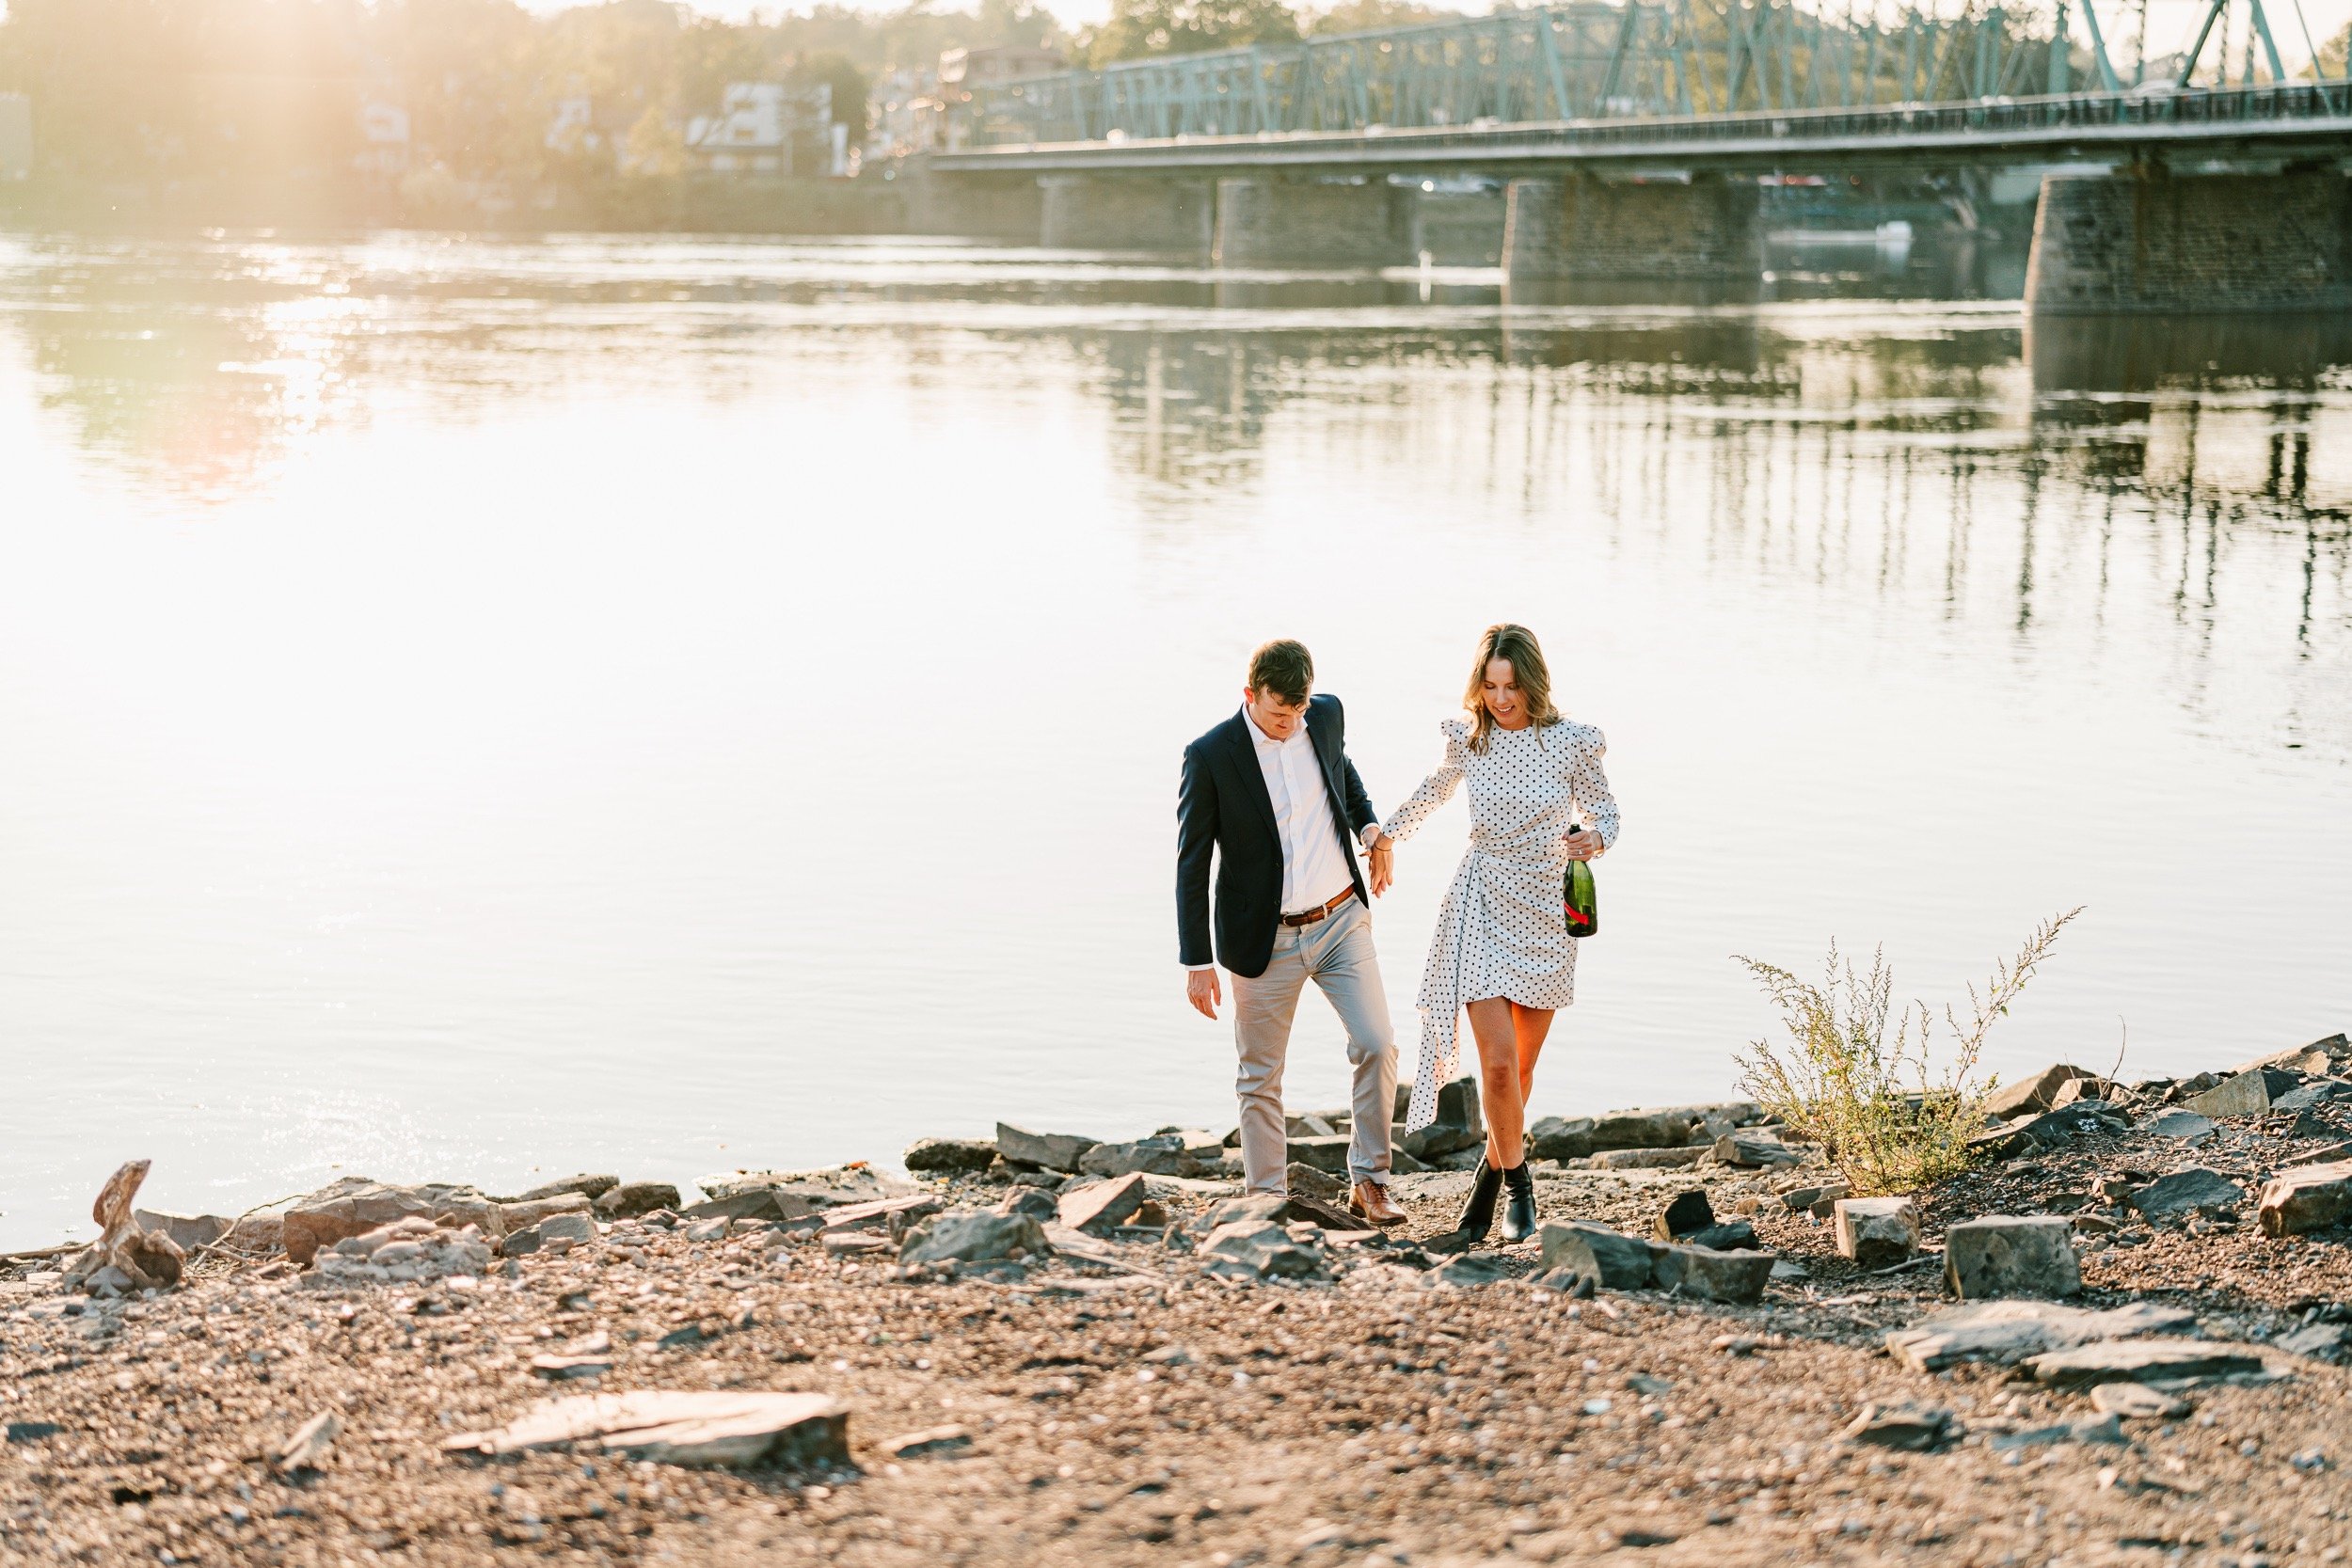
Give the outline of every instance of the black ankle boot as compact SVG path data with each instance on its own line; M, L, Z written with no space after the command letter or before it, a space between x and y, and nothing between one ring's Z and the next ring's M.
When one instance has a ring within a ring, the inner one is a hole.
M1524 1241L1535 1233L1537 1226L1535 1199L1531 1170L1524 1157L1518 1166L1500 1173L1508 1193L1508 1203L1503 1221L1503 1238L1506 1244Z
M1497 1201L1503 1178L1487 1161L1482 1158L1469 1196L1457 1221L1456 1231L1469 1237L1472 1243L1484 1241L1492 1227Z

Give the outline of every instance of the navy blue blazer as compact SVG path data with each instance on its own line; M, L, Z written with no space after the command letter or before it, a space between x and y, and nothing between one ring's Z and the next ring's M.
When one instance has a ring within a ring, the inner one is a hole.
M1255 978L1266 972L1279 918L1284 859L1271 802L1245 712L1241 710L1185 747L1180 782L1177 883L1180 962L1204 965L1215 960L1238 976ZM1343 744L1344 710L1336 696L1315 695L1310 701L1306 721L1358 898L1370 901L1358 852L1358 834L1379 819ZM1216 868L1214 922L1209 893L1213 851Z

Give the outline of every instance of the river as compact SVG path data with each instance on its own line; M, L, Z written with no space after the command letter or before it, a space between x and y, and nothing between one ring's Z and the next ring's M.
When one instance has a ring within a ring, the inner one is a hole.
M1109 1136L1232 1121L1230 1033L1184 1009L1170 900L1175 764L1184 742L1231 713L1255 641L1304 638L1384 810L1432 767L1483 626L1520 619L1546 640L1565 711L1604 729L1625 832L1598 870L1604 919L1536 1085L1538 1114L1724 1096L1771 1017L1734 953L1815 972L1831 939L1896 962L1899 990L1941 1006L2053 911L2086 907L1988 1052L2006 1075L2061 1059L2135 1076L2218 1066L2352 1026L2352 401L2337 349L2304 328L2030 337L2016 305L1820 298L1717 307L1503 303L1490 273L1244 277L948 243L382 237L334 245L232 235L174 242L0 236L0 1245L86 1232L89 1196L119 1159L152 1157L151 1204L230 1212L347 1173L518 1186L583 1167L686 1180L711 1169L891 1158L917 1134L986 1134L995 1118ZM1458 800L1405 849L1375 925L1409 1077L1422 950L1467 829ZM1294 1042L1291 1105L1344 1103L1338 1025L1311 997Z

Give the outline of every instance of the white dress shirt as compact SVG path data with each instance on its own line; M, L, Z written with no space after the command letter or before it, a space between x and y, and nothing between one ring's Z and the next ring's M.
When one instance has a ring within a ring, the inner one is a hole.
M1244 717L1273 809L1283 859L1280 912L1294 914L1324 905L1353 887L1352 872L1305 718L1287 740L1278 740L1265 734L1244 709ZM1366 827L1361 841L1368 846L1380 832L1376 822ZM1214 966L1200 963L1185 967L1198 970Z

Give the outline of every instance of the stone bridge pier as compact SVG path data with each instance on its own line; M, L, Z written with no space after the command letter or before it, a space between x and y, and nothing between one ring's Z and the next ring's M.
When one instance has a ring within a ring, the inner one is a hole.
M1610 282L1719 285L1755 283L1762 273L1762 235L1757 187L1752 182L1706 173L1670 180L1611 180L1580 174L1512 180L1508 184L1502 266L1512 283Z
M1170 252L1207 257L1215 242L1216 192L1212 181L1154 177L1048 174L1041 179L1041 244L1050 248Z
M2342 310L2352 304L2352 186L2334 170L2176 175L2137 166L2112 174L2054 174L2044 177L2028 262L2025 303L2033 315L2164 314Z
M1416 260L1414 213L1418 190L1394 186L1379 176L1351 181L1284 180L1274 177L1228 178L1217 182L1215 261L1219 267L1311 267L1371 268L1411 264Z

